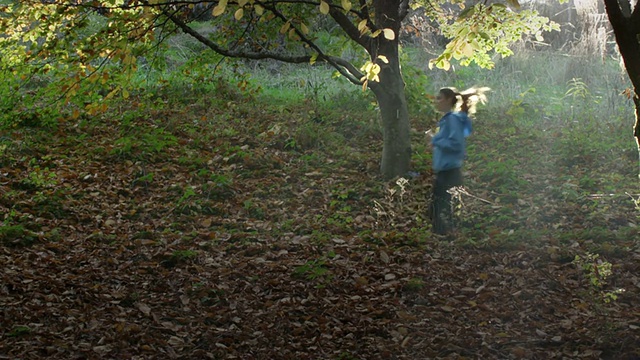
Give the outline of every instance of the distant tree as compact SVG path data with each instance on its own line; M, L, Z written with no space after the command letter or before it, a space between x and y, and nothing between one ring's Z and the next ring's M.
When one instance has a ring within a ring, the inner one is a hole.
M634 134L640 153L640 3L636 2L633 8L630 0L604 0L608 17L613 29L618 47L633 87L633 94L629 93L635 104L635 123Z
M493 63L489 54L494 51L504 56L512 55L509 45L526 33L541 38L541 33L558 27L532 10L521 10L517 0L467 2L460 0L225 0L210 1L190 0L23 0L6 1L0 12L0 49L3 69L15 69L29 65L33 71L60 77L59 90L69 98L77 94L81 79L97 82L123 78L135 71L137 59L170 33L178 31L188 34L215 52L224 56L256 60L269 59L301 64L326 64L334 68L350 82L374 93L380 109L383 134L381 173L386 178L404 175L409 169L411 155L410 130L404 81L402 76L398 35L411 8L423 8L426 17L437 23L443 33L450 40L444 52L430 64L447 70L453 58L464 64L474 62L484 67L491 67ZM340 56L346 43L360 51L361 58L354 60ZM101 71L102 65L119 64L118 73ZM206 33L194 22L205 18L211 25ZM94 102L87 107L92 111L102 108ZM125 87L116 87L124 95L128 94ZM95 19L98 13L103 19ZM106 96L115 96L113 91Z

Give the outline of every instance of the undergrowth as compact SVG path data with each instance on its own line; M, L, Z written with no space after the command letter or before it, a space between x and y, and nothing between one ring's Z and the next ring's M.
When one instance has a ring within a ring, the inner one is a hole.
M639 220L632 196L639 192L635 177L637 154L631 136L631 110L611 112L611 108L629 107L624 98L608 97L596 79L572 68L572 78L550 82L526 72L552 55L537 55L526 62L518 57L497 63L496 75L488 76L485 70L462 68L443 79L442 74L425 72L407 56L406 78L413 128L413 170L417 177L387 184L376 183L382 136L372 95L331 76L329 68L316 67L297 74L289 64L250 68L227 61L216 67L184 58L170 67L141 69L128 98L108 101L109 112L97 117L76 117L72 111L49 118L42 112L33 120L4 120L0 148L0 164L12 167L11 174L19 180L12 185L11 201L48 205L36 213L57 218L69 215L65 198L76 196L73 188L61 193L50 190L63 184L65 171L52 167L67 161L53 150L63 142L78 147L67 151L74 156L91 155L95 161L114 161L127 170L124 180L135 191L155 191L168 182L166 212L183 216L215 215L226 219L233 216L220 202L237 201L246 217L287 227L301 235L324 228L337 234L366 234L370 242L381 236L399 244L421 244L430 233L426 210L430 187L430 150L421 132L432 127L439 116L432 110L428 96L440 86L455 85L461 89L474 84L490 86L489 103L476 114L473 136L469 140L465 192L458 194L457 210L463 241L476 246L514 246L548 240L557 233L569 233L587 240L580 229L597 227L611 233L606 238L619 239L619 233L632 233ZM295 214L273 214L261 199L279 197L283 206L293 206L293 196L309 196L308 203L318 207L310 224L296 224ZM605 66L607 82L613 83L617 75ZM46 136L53 130L66 135L58 139ZM83 174L81 179L94 179L90 169ZM8 210L17 210L8 200L4 205ZM252 183L258 178L266 179L257 187ZM20 205L19 210L28 214L29 206ZM624 88L624 82L617 82L613 89ZM46 164L38 161L43 155L49 157ZM507 83L506 72L515 76ZM179 176L185 166L187 175Z

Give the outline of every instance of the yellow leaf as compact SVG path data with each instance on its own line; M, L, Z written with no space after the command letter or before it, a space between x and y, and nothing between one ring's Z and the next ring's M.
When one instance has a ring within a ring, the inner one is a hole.
M127 90L123 90L122 95L124 99L128 99L130 94L129 93Z
M214 8L212 12L212 15L215 17L222 15L225 11L226 10L227 0L221 0Z
M363 83L362 90L365 91L366 91L368 85L368 81L366 80L364 80Z
M115 95L119 89L120 88L116 88L114 89L107 94L104 98L106 100L107 100L115 96Z
M324 1L321 1L320 4L320 12L325 15L327 15L329 12L330 8L328 3Z
M351 1L349 0L342 0L342 8L346 11L350 11L352 7Z
M307 26L303 23L301 23L300 26L301 32L304 34L308 34L309 32L309 30Z
M240 20L242 19L244 13L243 8L238 8L234 14L235 19L239 21Z
M315 64L317 60L318 54L315 54L311 56L310 61L310 65L311 65Z
M474 50L473 47L470 43L466 42L462 47L461 51L464 56L467 57L472 57L473 55Z
M378 37L382 32L381 30L377 30L370 35L370 36L374 38Z
M288 35L289 39L294 40L300 40L300 38L298 37L296 32L294 28L291 28Z
M360 21L358 25L358 29L361 33L367 26L367 20L365 19L361 21Z
M263 7L259 5L255 5L254 8L255 11L257 15L262 16L264 12L264 8Z
M97 73L93 73L88 79L88 81L92 83L97 82L98 78L99 78L99 74Z
M248 3L250 1L246 0L238 0L238 6L242 7Z
M281 33L279 34L285 34L289 29L291 25L291 24L288 20L281 28L279 32Z
M389 61L387 57L383 55L379 55L378 58L379 59L383 62L387 64L389 63Z
M386 28L384 30L383 28L384 36L387 40L394 40L395 38L395 33L392 29Z
M362 71L366 73L367 72L371 69L372 63L369 61L368 61L359 69Z
M442 59L436 63L436 67L437 67L446 71L447 71L450 69L451 65L449 61L445 59Z

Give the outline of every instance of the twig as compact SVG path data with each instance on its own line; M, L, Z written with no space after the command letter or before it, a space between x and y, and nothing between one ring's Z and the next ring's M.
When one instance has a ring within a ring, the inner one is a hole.
M490 201L479 197L469 193L465 188L461 187L456 187L452 189L450 189L454 192L457 192L468 196L481 201L482 202L487 203L485 204L495 205L494 203Z
M587 196L591 198L598 198L611 197L618 196L621 194L591 194ZM625 196L626 195L633 198L636 197L640 197L640 194L631 194L627 192L625 192Z

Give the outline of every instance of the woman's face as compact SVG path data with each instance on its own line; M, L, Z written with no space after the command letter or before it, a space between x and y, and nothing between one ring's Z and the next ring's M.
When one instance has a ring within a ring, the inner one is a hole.
M446 97L442 92L439 92L436 97L435 100L436 109L441 112L447 112L451 110L452 109L451 100L451 99Z

